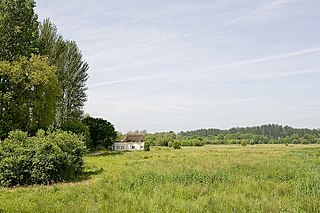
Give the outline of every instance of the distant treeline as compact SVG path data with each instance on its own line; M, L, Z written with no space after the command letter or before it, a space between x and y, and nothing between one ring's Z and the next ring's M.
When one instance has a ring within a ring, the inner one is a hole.
M235 127L228 130L223 130L211 128L209 129L202 129L184 132L184 131L179 132L178 134L184 137L198 137L217 136L220 134L226 135L227 134L233 134L237 133L248 134L253 134L263 136L268 138L269 139L277 139L282 138L296 134L300 137L302 137L307 134L311 134L315 137L320 137L320 129L312 129L302 128L304 129L295 128L288 126L284 126L276 124L269 124L265 125L252 127Z
M274 124L268 124L266 125L251 127L236 127L228 130L212 129L204 129L175 133L171 131L169 132L156 133L147 135L147 144L159 146L170 146L170 144L177 143L183 146L201 146L207 144L243 144L241 145L254 144L309 144L320 143L320 129L301 129Z

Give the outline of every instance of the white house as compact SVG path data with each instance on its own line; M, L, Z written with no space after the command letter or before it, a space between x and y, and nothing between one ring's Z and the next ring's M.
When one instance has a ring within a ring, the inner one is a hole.
M126 151L143 150L144 148L145 137L141 134L129 134L125 136L125 138L120 142L116 142L111 146L112 150L119 151Z

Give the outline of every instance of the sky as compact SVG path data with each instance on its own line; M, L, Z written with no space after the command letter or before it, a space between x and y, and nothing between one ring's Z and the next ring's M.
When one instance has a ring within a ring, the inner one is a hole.
M320 128L320 0L314 0L176 0L67 0L38 0L36 10L40 21L47 17L58 26L58 31L64 38L76 41L83 54L83 58L89 63L88 100L85 106L85 112L95 117L101 117L113 123L117 131L141 130L145 129L149 132L193 130L203 128L215 128L226 129L239 126L254 126L271 123L286 125L301 128Z

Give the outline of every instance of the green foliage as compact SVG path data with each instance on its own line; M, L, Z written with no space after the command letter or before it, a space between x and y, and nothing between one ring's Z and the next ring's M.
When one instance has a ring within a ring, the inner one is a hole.
M313 144L317 142L317 141L314 135L313 135L309 133L308 133L304 135L303 138L303 139L309 141L307 142Z
M8 138L1 143L0 144L0 185L6 187L37 184L49 184L55 182L68 181L73 179L83 171L83 162L82 157L85 150L85 146L81 139L77 135L68 133L61 131L45 133L43 130L39 130L36 136L32 137L27 137L27 133L19 131L15 131L10 133Z
M35 3L33 0L1 0L0 3L0 61L4 60L7 61L13 61L18 59L22 56L29 57L33 54L38 54L38 27L37 16L34 11Z
M11 63L9 62L0 62L0 114L0 138L4 139L9 131L17 129L34 133L41 128L45 128L54 123L56 106L57 100L60 94L60 85L56 76L55 67L49 66L46 58L34 55L29 59L23 57L18 60Z
M56 26L47 19L40 25L37 20L38 18L34 10L35 6L35 0L1 0L0 5L0 96L0 140L5 138L10 130L20 129L33 134L39 129L45 129L54 124L59 126L67 121L75 119L79 121L83 113L83 108L84 104L87 99L86 90L86 82L88 78L88 64L82 59L82 55L76 43L73 41L64 40L62 36L58 34ZM40 53L42 56L35 55Z
M155 142L157 138L156 136L152 134L148 134L145 139L146 139L145 143L147 143L151 146L154 146L155 144Z
M170 147L172 147L174 149L181 149L181 146L180 141L176 140L174 140L174 141L170 143Z
M145 142L144 145L144 149L142 150L146 151L150 151L150 144L147 142Z
M170 142L171 142L175 139L170 138L166 138L160 137L155 140L155 145L158 146L168 146Z
M116 141L120 141L125 137L120 131L116 131L117 137L116 136Z
M246 141L242 141L241 144L243 146L247 146L247 142Z
M176 138L176 134L172 131L168 132L164 132L152 134L149 134L146 138L147 141L151 144L157 146L169 146L169 144L173 142Z
M204 142L200 139L198 139L194 138L196 139L191 139L179 140L175 140L178 141L181 146L203 146L204 144Z
M277 125L265 125L260 127L234 128L227 130L223 130L211 129L205 130L203 129L194 131L182 132L175 134L171 132L167 132L157 133L147 135L146 139L151 144L159 146L169 146L175 140L179 140L182 146L202 146L206 144L252 144L250 145L259 144L286 144L284 143L293 144L298 144L302 143L307 144L315 144L320 138L320 130L294 129L286 126L284 127ZM272 130L276 130L276 135L288 135L284 137L273 138L272 134ZM286 132L281 133L281 129ZM239 130L239 133L234 131ZM261 132L263 129L263 133Z
M95 118L91 117L87 116L89 117L84 118L82 122L89 127L90 137L92 141L91 147L96 147L100 144L107 146L111 146L114 142L116 140L117 134L113 125L108 121L101 118Z
M46 18L40 26L40 35L41 53L49 57L50 64L51 64L57 67L57 73L59 81L62 87L62 93L58 103L56 120L58 124L60 124L72 119L80 119L83 114L83 106L87 99L86 90L87 90L86 83L88 76L89 65L82 59L82 54L75 41L64 40L62 36L57 33L57 27Z
M303 137L307 134L311 135L314 137L320 137L320 130L314 129L300 129L274 124L269 124L265 125L252 127L238 127L232 128L228 130L210 129L202 129L193 131L179 132L179 135L186 137L202 137L202 138L210 136L218 136L217 140L222 140L225 135L236 134L242 134L244 135L249 134L258 136L262 136L262 143L265 143L264 138L269 140L274 139L283 138L287 136L297 135L299 137Z
M265 125L254 127L242 127L232 128L228 130L210 129L202 129L193 131L181 132L175 135L174 138L180 140L182 146L201 146L205 144L252 144L250 145L259 144L286 144L284 143L293 144L308 143L315 144L320 138L320 129L296 129L288 126L284 126L272 124L267 124L269 125ZM161 138L165 138L164 136L171 134L171 132L167 132L161 133L150 134L146 137L153 141L158 142L154 144L161 144L159 142L163 142Z
M81 121L73 119L68 121L67 121L61 125L61 129L64 131L68 131L76 134L82 137L84 137L85 143L86 141L86 146L89 147L91 146L91 141L89 127L84 124Z
M306 139L301 139L301 144L309 144L309 141Z

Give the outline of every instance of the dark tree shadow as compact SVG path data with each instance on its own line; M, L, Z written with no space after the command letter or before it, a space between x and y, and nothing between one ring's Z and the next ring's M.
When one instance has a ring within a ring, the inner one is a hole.
M103 168L94 168L96 169L92 169L87 171L82 172L81 175L80 175L73 181L76 182L80 182L84 181L89 180L93 177L92 176L98 175L102 173L104 171Z
M88 156L93 157L98 156L110 156L119 155L123 155L124 153L124 151L94 151L96 152L92 152L85 155Z

